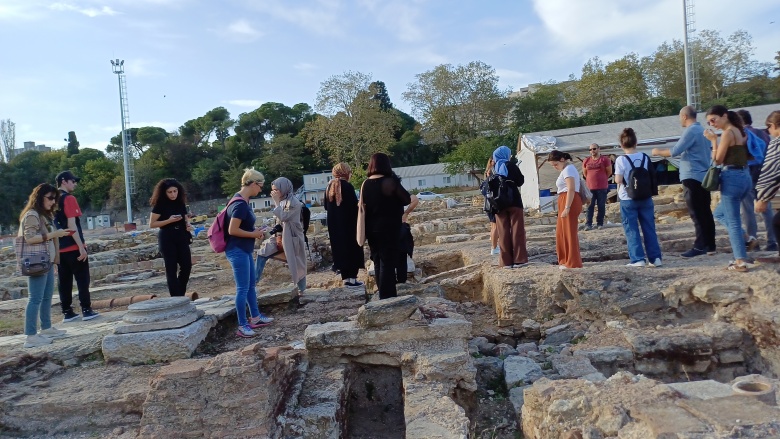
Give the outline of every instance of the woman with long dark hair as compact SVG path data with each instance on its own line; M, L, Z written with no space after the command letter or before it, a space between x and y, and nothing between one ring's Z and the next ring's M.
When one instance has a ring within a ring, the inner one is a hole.
M721 105L716 105L707 112L706 118L710 128L704 131L704 135L712 144L712 158L715 164L721 165L720 182L721 201L715 211L723 214L735 260L728 265L727 270L741 272L748 272L746 261L747 256L745 240L743 235L740 212L741 201L749 193L752 183L748 170L748 150L746 144L747 136L740 117L734 112ZM715 128L722 131L719 142Z
M188 221L186 205L187 201L184 188L176 179L166 178L157 182L150 199L151 210L149 228L160 228L158 235L158 246L164 260L167 284L171 296L185 296L186 290L192 267L190 244L192 227Z
M581 268L582 263L578 238L578 217L582 210L582 201L579 195L581 181L577 169L572 163L572 158L570 154L555 150L548 155L548 160L551 164L560 174L556 181L558 200L558 215L556 229L556 251L560 269Z
M341 162L332 168L333 179L327 185L324 205L327 215L328 232L333 256L334 268L339 271L345 286L349 288L363 288L364 284L356 279L360 269L364 267L364 257L362 248L358 245L355 238L357 225L358 201L354 188L349 182L352 172L349 164Z
M486 212L490 225L490 240L491 246L490 255L498 255L500 252L500 248L498 242L498 231L496 227L496 215L490 212ZM480 186L480 189L483 197L487 197L489 192L488 181L494 172L494 167L495 163L492 157L490 157L486 165L486 169L484 175L484 179Z
M45 274L27 277L28 289L28 302L26 306L24 332L27 337L24 345L26 349L50 344L52 339L64 336L66 331L54 328L51 323L51 305L54 288L54 272L53 265L59 263L59 245L58 238L70 235L75 231L66 229L53 230L52 223L59 198L59 190L50 184L42 183L34 189L20 215L19 236L23 236L26 244L35 244L46 243L51 260L52 266ZM41 332L38 332L38 319L40 319Z
M653 165L648 157L643 153L636 151L637 138L633 128L625 128L619 137L619 141L625 155L618 158L615 165L615 180L618 185L618 193L622 222L627 242L630 261L627 265L633 267L662 267L662 254L655 227L654 204L652 197L641 200L632 199L628 194L626 187L632 168L632 163L636 167L643 167L649 170Z
M374 267L376 282L379 289L379 298L383 299L397 296L396 283L396 271L401 250L398 238L403 216L409 213L404 211L404 207L412 203L411 195L401 184L401 180L392 170L389 157L383 153L376 153L371 156L367 170L368 179L363 183L362 192L365 214L365 223L366 237L369 244L371 257Z

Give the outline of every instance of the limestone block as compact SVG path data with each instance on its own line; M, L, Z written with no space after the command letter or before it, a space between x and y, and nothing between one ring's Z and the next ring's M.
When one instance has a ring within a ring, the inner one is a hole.
M504 377L507 389L511 389L520 385L530 384L543 377L542 369L536 362L529 358L521 356L512 356L504 359Z
M525 343L519 344L514 348L516 349L518 353L522 355L530 352L534 352L538 351L538 348L536 344L531 342L532 343Z
M219 321L235 314L236 312L234 296L226 296L216 301L211 301L204 303L196 304L198 309L202 309L205 313L205 315L214 315Z
M663 375L673 373L675 368L673 364L659 359L645 359L636 361L635 366L636 372L649 375Z
M181 328L194 322L205 315L205 311L196 309L193 312L177 317L162 321L156 322L130 324L124 323L118 325L113 332L116 334L123 334L154 331L168 329Z
M474 360L474 365L477 370L476 380L478 385L482 388L486 388L488 389L494 386L503 379L503 360L495 357L482 357Z
M453 243L469 241L471 239L471 235L465 234L458 234L454 235L445 235L436 237L436 244L440 244Z
M537 340L541 338L541 332L539 323L531 319L527 319L522 322L523 331L525 336L530 339L535 339Z
M517 351L509 345L502 343L498 343L493 350L494 355L503 358L514 355L518 355L518 351Z
M264 292L259 291L259 287L257 292L258 306L264 306L281 304L285 304L295 299L298 292L296 285L289 285L289 286Z
M208 334L209 330L217 324L217 318L212 316L204 316L190 325L176 329L168 329L158 331L108 335L104 338L102 344L102 350L104 358L107 362L117 361L132 364L142 364L150 362L171 361L184 358L189 358L192 353Z
M575 351L572 355L586 357L594 364L612 364L623 365L631 363L634 358L633 353L631 350L621 347L603 347L599 348L595 348L583 349Z
M662 308L666 305L662 294L657 291L652 291L650 292L646 292L617 301L615 306L620 313L626 315L630 315L636 313L654 311Z
M746 284L699 284L693 287L692 294L704 302L725 306L740 300L750 297L750 287Z
M560 332L566 329L571 325L567 323L568 324L562 324L555 326L552 327L545 330L545 335L549 336L550 335Z
M417 383L409 383L405 381L404 386L406 390L404 397L404 416L406 424L406 439L442 439L467 438L469 433L469 421L463 408L458 405L446 394L442 394L442 390L433 385Z
M417 297L412 295L408 295L370 302L362 306L358 309L357 318L358 325L363 328L380 327L400 323L408 319L419 306L419 301Z
M684 353L687 355L696 355L696 352L710 350L712 345L712 338L709 336L696 331L679 329L679 330L650 331L646 332L633 330L626 330L624 333L625 338L632 346L633 350L637 356L641 357L656 353L668 354L678 352Z
M731 396L733 393L730 385L725 384L712 380L700 381L684 382L668 384L668 386L678 392L686 398L695 398L703 400Z
M716 398L708 400L691 399L680 401L680 405L694 415L708 423L717 431L731 431L746 425L752 426L751 431L755 433L758 426L774 424L776 426L780 411L776 408L759 401L739 396L731 396L723 398ZM767 437L757 433L756 437Z
M742 347L745 335L743 330L736 326L722 322L708 322L699 329L699 331L712 339L712 348L717 351Z
M557 355L553 355L551 359L553 368L556 370L560 377L565 379L578 378L598 372L586 357L582 356L573 356L561 354Z
M703 437L710 431L706 424L689 413L673 405L657 403L659 404L652 404L642 405L631 409L631 415L647 428L647 432L652 435L644 437L680 437L679 435L687 433L699 433L698 437Z
M570 343L571 341L584 335L584 331L575 329L568 329L550 335L545 337L541 344L548 346L553 346L560 345L566 343Z
M310 351L315 350L345 348L357 348L362 351L371 349L377 346L405 343L411 341L418 343L427 340L446 338L452 340L460 339L465 340L470 337L472 327L471 323L462 319L446 318L439 318L424 326L413 325L407 326L400 325L388 327L387 329L364 329L357 326L356 322L332 322L310 325L305 329L304 338L306 349ZM464 341L464 353L466 349Z
M720 364L724 364L737 363L744 362L745 358L743 354L740 350L736 349L731 349L733 350L728 350L718 353L718 360Z
M522 409L524 402L524 390L531 386L519 386L521 387L516 387L509 390L509 399L514 409L517 419L518 425L522 425Z

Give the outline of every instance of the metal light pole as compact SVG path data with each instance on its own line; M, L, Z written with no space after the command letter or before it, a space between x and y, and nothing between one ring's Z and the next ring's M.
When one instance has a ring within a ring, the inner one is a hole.
M699 99L698 78L695 61L693 55L693 51L689 41L690 34L696 31L695 26L694 0L683 0L684 24L684 59L685 65L686 95L687 105L691 106L698 110L700 105Z
M123 60L116 59L111 61L113 73L117 74L119 83L119 91L122 134L121 136L122 140L124 171L126 195L127 221L128 224L133 223L133 218L131 202L131 189L129 155L128 150L126 130L126 119L125 96Z

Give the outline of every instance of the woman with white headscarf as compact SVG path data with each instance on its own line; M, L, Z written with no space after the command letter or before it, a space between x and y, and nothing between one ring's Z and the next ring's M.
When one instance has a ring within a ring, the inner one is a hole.
M516 164L510 162L511 150L506 146L499 146L493 153L494 173L514 182L517 187L518 192L514 198L514 205L504 209L495 214L496 222L496 228L498 232L499 262L501 266L508 269L521 267L528 263L528 255L526 245L526 234L524 226L524 216L522 200L519 193L519 189L524 182L524 177Z
M270 194L276 206L271 212L277 217L277 223L282 224L282 243L289 270L293 281L298 287L300 296L306 288L306 275L307 271L306 256L306 247L301 216L302 202L295 197L292 182L284 177L280 177L272 182L272 189Z

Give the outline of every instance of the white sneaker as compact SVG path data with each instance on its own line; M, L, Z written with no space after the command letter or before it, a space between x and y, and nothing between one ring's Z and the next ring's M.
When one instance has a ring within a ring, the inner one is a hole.
M653 267L662 267L662 262L661 258L656 258L653 262L648 264L648 266Z
M24 344L24 348L33 348L42 346L53 343L52 340L46 337L39 335L28 335L26 340Z
M65 336L67 332L66 330L61 330L54 327L53 327L48 328L48 329L40 331L39 334L40 335L50 339L60 338Z
M646 266L646 262L643 260L635 262L626 264L626 266L633 267L644 267Z
M497 246L496 248L492 249L490 254L493 255L499 255L500 253L500 247Z
M557 267L561 270L567 270L568 268L568 267L564 265L560 265Z

